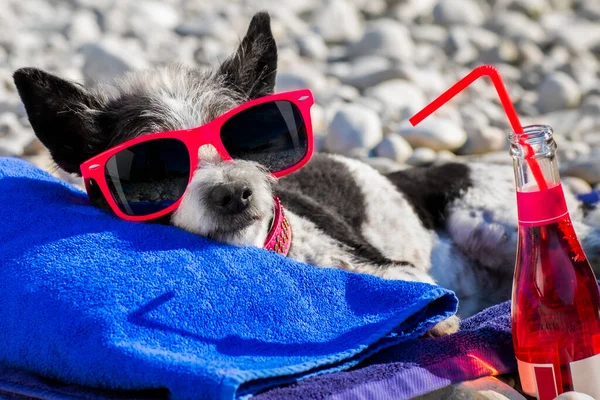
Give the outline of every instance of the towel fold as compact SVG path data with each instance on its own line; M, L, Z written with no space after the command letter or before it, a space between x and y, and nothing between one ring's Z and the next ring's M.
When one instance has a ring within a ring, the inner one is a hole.
M493 376L517 371L511 334L510 301L485 310L461 323L461 330L456 334L439 338L424 338L406 341L388 348L384 351L367 358L358 369L333 373L326 376L313 377L288 386L270 390L254 397L256 400L295 399L321 399L326 398L331 400L354 399L407 399L428 393L451 384L474 379L484 376Z
M382 349L416 337L456 311L457 301L451 291L421 283L382 280L371 276L309 266L257 248L230 246L213 242L172 227L123 221L90 205L86 194L21 160L0 157L0 345L0 363L72 384L123 390L168 388L173 398L238 398L300 378L349 368Z

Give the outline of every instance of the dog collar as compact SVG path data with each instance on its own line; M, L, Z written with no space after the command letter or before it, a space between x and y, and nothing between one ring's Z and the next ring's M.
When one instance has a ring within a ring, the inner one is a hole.
M291 226L285 214L280 200L278 197L274 197L275 208L274 211L273 223L265 241L264 248L271 251L287 256L290 248L292 237L292 231Z

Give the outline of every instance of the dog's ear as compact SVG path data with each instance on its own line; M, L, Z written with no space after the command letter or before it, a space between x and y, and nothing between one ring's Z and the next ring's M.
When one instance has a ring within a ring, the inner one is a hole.
M275 78L277 66L277 47L271 31L270 18L268 12L259 12L254 15L251 21L247 32L235 54L228 59L220 66L219 71L225 78L225 83L234 89L242 91L250 100L273 93L275 85Z
M87 159L95 155L94 149L103 141L97 122L97 115L100 108L99 102L81 86L35 68L21 68L14 73L13 78L35 134L49 150L55 162L66 171L72 173L79 173L79 165Z

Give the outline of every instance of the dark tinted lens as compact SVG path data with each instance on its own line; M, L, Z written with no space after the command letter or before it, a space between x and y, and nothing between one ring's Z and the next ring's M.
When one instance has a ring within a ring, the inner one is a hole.
M106 164L105 171L107 183L112 195L122 212L128 215L135 216L147 215L163 210L179 199L183 194L188 183L190 172L190 163L187 147L181 141L174 139L157 139L132 146L112 156Z
M221 129L220 135L225 148L232 158L254 161L268 167L271 172L278 172L297 164L307 154L308 142L306 128L300 112L294 104L288 101L275 101L258 105L245 110L234 116L224 123Z

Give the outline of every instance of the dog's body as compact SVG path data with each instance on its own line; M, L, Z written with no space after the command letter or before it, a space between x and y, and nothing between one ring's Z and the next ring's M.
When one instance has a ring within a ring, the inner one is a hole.
M200 164L178 210L171 216L169 222L186 230L236 245L262 245L268 233L273 215L273 195L280 197L294 233L289 258L324 267L334 267L396 279L436 282L456 291L461 301L461 313L468 316L484 307L509 298L516 249L517 227L513 174L511 167L457 164L403 170L384 176L362 162L334 155L317 154L304 168L276 182L260 165L245 161L223 162L209 149L201 149ZM68 172L78 173L81 162L119 143L148 132L182 129L199 126L244 102L273 92L277 54L267 14L261 13L254 17L237 53L213 72L203 73L180 67L168 67L134 73L112 83L87 89L35 69L23 69L15 72L15 81L36 134L49 149L56 163ZM225 213L214 205L212 188L224 186L251 188L252 197L247 208L238 213ZM573 195L566 190L567 199L578 234L588 245L588 256L599 254L600 237L593 228L583 223L583 213ZM457 320L438 326L438 333L448 333L457 329Z

